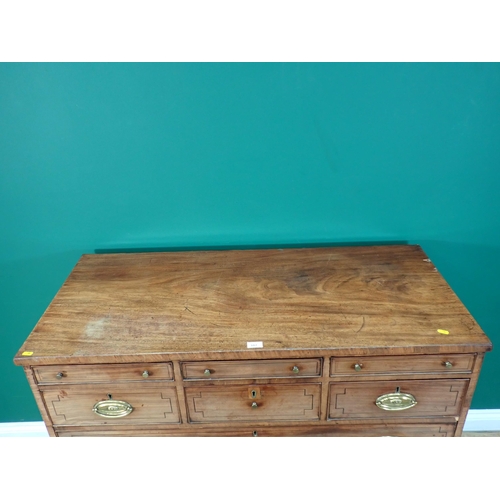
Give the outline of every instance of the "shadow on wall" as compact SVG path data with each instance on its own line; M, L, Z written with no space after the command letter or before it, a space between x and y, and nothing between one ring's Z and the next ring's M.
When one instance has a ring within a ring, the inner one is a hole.
M242 245L223 245L201 246L165 247L154 246L132 247L100 248L93 251L97 254L116 253L151 252L168 252L191 251L214 251L237 250L277 249L294 248L342 247L357 246L397 245L404 245L409 243L405 240L389 241L367 241L345 242L300 243L288 244L284 243L276 244Z

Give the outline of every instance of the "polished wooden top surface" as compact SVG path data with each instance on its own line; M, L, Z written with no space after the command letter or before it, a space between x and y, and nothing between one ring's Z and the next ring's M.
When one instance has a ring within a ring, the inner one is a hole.
M265 355L279 357L332 350L339 354L396 354L487 351L492 345L479 326L418 246L392 245L388 246L290 249L135 253L83 255L15 358L15 364L47 364L65 362L95 362L176 359L204 359L209 351L216 358L253 358ZM263 341L263 348L249 349L246 342ZM23 351L33 352L32 356L22 356ZM447 330L449 334L441 334L437 330Z

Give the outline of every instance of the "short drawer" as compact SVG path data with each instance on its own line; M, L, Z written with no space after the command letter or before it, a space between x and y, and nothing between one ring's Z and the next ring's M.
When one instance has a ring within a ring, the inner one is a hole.
M321 376L321 358L315 359L293 359L271 360L224 361L188 362L182 364L182 371L184 379L247 379L270 378L290 378L313 377Z
M271 385L246 386L226 386L192 387L186 388L185 392L190 422L195 423L213 422L276 421L299 421L318 420L320 415L320 384L269 384Z
M173 374L172 363L136 363L132 364L107 364L85 365L55 365L34 367L35 378L39 384L64 384L110 382L132 381L155 380L173 380Z
M329 419L357 418L390 418L459 416L463 401L469 381L462 379L443 379L439 380L400 380L390 381L331 383L329 391Z
M330 371L330 376L357 375L376 375L410 373L426 374L441 373L471 373L474 365L475 355L469 355L453 354L451 355L426 355L404 356L351 357L345 358L331 358Z
M166 387L161 383L151 383L133 384L77 385L73 386L69 385L62 387L41 386L41 394L54 425L124 425L138 423L145 424L178 423L180 419L176 391L174 387Z

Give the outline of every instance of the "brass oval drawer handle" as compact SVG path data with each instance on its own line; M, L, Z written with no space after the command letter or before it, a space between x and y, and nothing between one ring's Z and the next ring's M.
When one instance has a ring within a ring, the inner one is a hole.
M448 361L444 361L446 362L443 362L444 367L448 369L452 368L453 366L454 365L450 362Z
M210 376L211 374L211 370L209 369L205 369L204 371L204 375L206 376Z
M359 363L357 363L354 365L354 369L357 371L361 371L363 367L363 364Z
M59 381L60 380L64 377L64 373L60 372L59 371L56 375L56 377Z
M375 403L380 409L388 411L399 411L409 409L415 406L417 402L414 396L410 394L406 393L402 393L397 390L396 392L392 393L385 394L378 397Z
M299 367L295 366L293 366L292 371L293 373L298 374L300 371Z
M145 370L142 374L143 379L144 378L148 378L150 374L149 371Z
M107 400L98 402L93 407L92 411L98 415L107 418L118 418L125 417L133 411L133 407L127 402L123 401L109 399Z

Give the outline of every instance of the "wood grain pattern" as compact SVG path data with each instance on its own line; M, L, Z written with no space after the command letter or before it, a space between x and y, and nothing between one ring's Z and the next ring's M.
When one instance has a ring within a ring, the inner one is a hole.
M153 384L131 385L116 384L96 385L69 385L58 387L46 386L42 387L41 393L51 418L54 425L128 425L132 423L144 424L167 423L179 423L179 415L176 391L174 387L167 387L158 383ZM105 418L94 413L92 409L96 402L112 399L126 402L132 405L133 409L132 413L122 418Z
M211 426L202 426L197 424L196 435L206 437L382 437L386 436L395 437L450 437L454 435L455 424L431 423L398 424L393 422L389 424L374 424L358 425L354 424L336 425L320 425L294 426L289 423L287 426L263 426L259 423L250 427L241 425L229 427ZM102 428L104 427L73 427L57 428L57 434L62 437L81 436L142 436L159 437L168 436L175 437L184 436L186 431L178 426L152 426L139 428L122 426L120 428L112 427Z
M34 372L36 379L39 384L68 384L98 382L113 382L122 381L137 382L161 380L173 380L173 372L171 363L150 363L122 364L118 363L113 365L54 365L35 367ZM144 372L147 372L147 377L144 377Z
M484 353L478 354L475 363L475 368L473 372L470 377L467 391L462 408L460 417L458 421L456 432L456 436L461 436L467 415L478 380L480 372L484 358Z
M213 380L220 379L243 379L274 378L292 378L315 377L321 376L321 369L322 361L319 357L315 359L256 360L242 361L214 361L186 363L182 364L183 375L185 379ZM206 369L211 373L205 374ZM295 368L297 372L292 371Z
M249 394L249 390L247 386L201 387L190 387L185 389L189 413L190 422L252 421L295 420L319 420L319 408L320 384L296 384L284 385L274 384L272 385L261 385L250 388L256 391L258 395L252 398Z
M121 355L123 361L143 360L160 361L162 355L169 355L171 359L196 359L196 353L238 353L246 357L261 357L261 353L246 347L248 341L263 341L265 352L278 357L296 350L338 350L340 354L362 354L377 349L380 354L416 354L426 349L436 352L469 352L490 350L491 344L478 325L418 246L381 246L274 250L85 255L80 260L15 358L16 364L39 364L73 362L111 362ZM34 352L30 359L20 355L24 351ZM449 330L449 335L438 334L437 329Z
M428 380L424 381L412 380L392 380L381 382L334 383L330 385L330 409L329 418L405 418L417 416L459 416L468 384L468 380ZM398 387L401 393L410 393L417 401L417 405L409 409L398 411L388 411L378 408L375 403L378 397L384 394L397 392Z
M374 247L91 255L84 254L13 360L23 367L51 436L403 436L460 436L486 351L491 350L491 342L419 247L398 245ZM374 404L378 396L399 391L414 394L418 406L402 411L383 411ZM105 419L91 411L95 403L111 398L131 403L133 412L119 419ZM261 342L263 347L249 348L248 342Z
M427 374L440 373L448 374L459 373L472 373L475 355L430 355L426 356L393 356L359 357L331 358L331 376L342 375L355 375L359 376L372 375L413 373ZM355 369L355 365L359 365L358 370ZM451 366L447 367L447 361Z
M41 415L50 437L56 436L55 432L53 428L52 421L44 401L40 393L39 388L36 382L33 371L31 367L24 367L24 371L28 382L31 389Z

